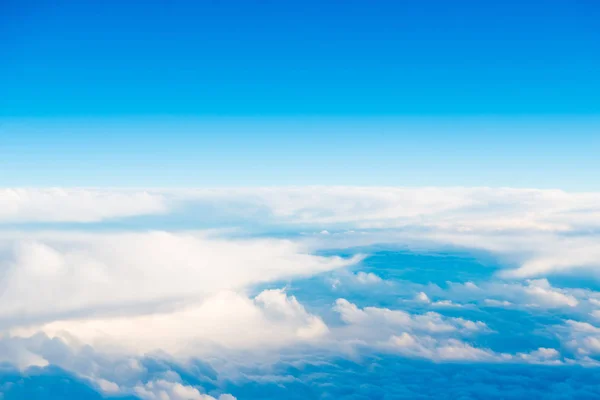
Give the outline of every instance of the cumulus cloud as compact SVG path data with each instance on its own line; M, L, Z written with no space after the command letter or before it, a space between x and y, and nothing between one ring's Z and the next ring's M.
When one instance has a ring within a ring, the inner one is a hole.
M553 287L547 279L532 279L521 282L494 280L482 282L477 286L469 282L465 284L449 282L449 289L434 288L437 294L452 299L430 303L434 304L441 304L445 301L449 305L457 304L451 300L459 301L476 302L486 306L506 308L510 307L552 309L574 309L592 294L589 290ZM428 295L423 292L418 292L415 298L420 299Z
M552 308L553 307L574 307L578 305L578 300L572 295L564 293L559 290L552 287L546 279L529 280L527 284L521 288L526 296L533 301L533 305Z
M159 308L172 308L182 302L195 301L220 290L240 290L254 284L315 274L355 263L360 257L348 259L310 255L300 244L286 240L264 239L229 240L209 237L201 233L142 232L113 234L70 233L7 235L0 241L0 249L4 249L4 256L0 261L0 269L3 273L3 290L0 294L0 326L6 327L93 315L112 314L142 314L155 311Z
M426 293L421 291L415 295L415 300L419 302L427 304L431 303L431 299L429 297Z
M279 289L267 290L250 297L247 292L257 284L309 276L356 263L362 257L346 258L310 255L300 244L288 240L270 239L223 239L200 232L167 233L167 232L110 233L54 232L4 233L0 239L0 266L2 290L0 294L0 332L15 337L33 337L39 332L63 339L72 346L90 345L109 353L140 354L157 351L183 358L229 351L262 351L319 340L328 335L328 328L321 318L310 313L292 296ZM49 361L37 353L12 344L3 350L0 344L0 361L7 361L24 368L34 365L45 366ZM116 390L108 378L98 384L107 392ZM69 366L79 372L77 366Z
M135 387L135 393L144 400L235 400L235 397L228 394L221 395L217 398L205 394L201 394L199 390L193 387L184 385L180 383L163 380L155 380Z
M460 340L451 338L442 340L428 336L421 336L413 335L405 332L397 336L395 335L390 338L388 345L399 353L409 356L416 357L425 358L437 361L494 361L511 358L507 356L498 355L487 349L476 348Z
M378 275L372 272L363 272L365 271L352 272L345 269L335 270L327 279L327 281L331 286L331 288L335 290L340 289L352 291L374 291L391 289L393 285L392 281L385 280Z
M590 356L597 357L600 353L600 328L588 322L577 321L573 320L567 320L563 325L557 328L558 333L565 345L574 351L576 355L583 356Z
M121 353L112 354L101 351L90 346L82 346L57 338L50 338L43 334L37 334L31 337L0 337L0 355L6 347L12 349L13 353L33 354L39 359L44 361L43 365L34 364L21 366L21 371L17 373L4 366L0 366L0 383L8 380L2 373L9 373L8 382L13 375L17 380L6 387L0 386L0 394L7 394L7 399L31 398L34 394L14 394L22 390L26 390L33 377L46 375L39 388L34 388L34 392L42 392L50 395L53 386L66 381L70 384L63 388L57 396L81 399L98 399L108 397L134 395L139 399L173 399L232 400L236 398L217 386L217 373L208 365L198 361L178 364L170 360L168 355L140 356ZM78 386L71 375L65 371L77 374ZM103 397L94 393L92 388L103 394ZM57 377L54 382L52 376Z
M393 335L386 344L391 350L410 357L423 358L436 361L458 361L481 362L524 362L534 364L538 364L559 365L563 363L560 353L556 349L546 348L540 348L529 353L519 353L514 355L506 353L498 353L490 349L476 347L459 339L453 338L445 338L433 337L429 335L417 335L404 332L399 335Z
M375 284L380 283L383 281L380 277L373 273L367 273L360 271L355 276L357 282L363 284Z
M220 354L224 351L262 351L279 348L293 344L317 341L327 335L329 330L320 317L311 314L292 296L280 290L265 290L252 299L230 291L220 292L208 298L200 304L175 311L145 315L108 318L93 318L64 321L56 321L36 328L53 337L60 337L64 339L75 338L82 343L88 344L105 351L122 351L134 354L142 354L162 350L173 356L183 359L196 356Z
M412 314L406 311L375 307L367 307L361 308L345 299L337 299L334 309L340 316L343 322L347 324L344 336L365 342L376 342L387 339L392 335L400 331L413 332L424 332L434 335L438 334L443 335L468 335L478 332L486 332L490 331L485 323L480 321L473 321L456 317L447 317L435 312L429 312L422 314Z
M517 353L516 357L526 361L533 364L559 365L563 363L560 359L561 357L560 353L556 349L548 348L539 348L529 353Z

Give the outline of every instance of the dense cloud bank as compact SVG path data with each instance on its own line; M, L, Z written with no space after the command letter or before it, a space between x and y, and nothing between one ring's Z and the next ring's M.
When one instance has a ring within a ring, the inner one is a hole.
M320 188L181 190L7 189L0 190L0 388L2 399L102 398L107 397L148 400L207 400L303 398L444 399L596 398L600 348L600 218L600 194L541 190L470 188L419 188Z

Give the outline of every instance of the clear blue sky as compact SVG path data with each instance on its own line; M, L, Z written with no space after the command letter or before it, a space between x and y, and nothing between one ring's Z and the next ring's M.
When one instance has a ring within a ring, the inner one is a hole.
M2 0L0 10L0 185L75 185L158 186L310 184L471 185L560 187L576 189L598 189L600 113L600 3L591 0L545 1L206 1L94 2Z

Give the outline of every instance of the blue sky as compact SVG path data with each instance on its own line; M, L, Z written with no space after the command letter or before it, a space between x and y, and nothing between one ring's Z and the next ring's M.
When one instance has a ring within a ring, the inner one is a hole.
M170 4L163 2L126 2L78 3L37 0L29 2L9 1L3 4L1 41L4 62L0 68L4 92L0 109L3 116L39 117L160 115L295 116L502 115L598 115L600 84L596 74L600 59L598 21L600 7L593 1L507 1L497 2L428 0L417 2L311 1L278 3L249 1L217 2L180 1Z
M597 190L599 186L595 177L600 169L597 151L600 141L600 118L586 117L567 119L557 117L511 118L366 118L359 119L289 118L285 119L241 118L160 118L48 120L26 119L6 121L2 126L0 183L6 186L221 187L226 186L327 185L456 186L493 186L555 188L579 191Z
M591 0L499 1L122 1L4 0L0 6L0 400L81 400L408 399L594 399L600 397L600 180L600 5Z
M1 185L15 186L218 186L307 184L515 186L594 190L599 164L597 157L600 107L600 32L595 21L600 17L600 7L592 1L482 2L478 1L370 2L186 2L133 2L71 3L38 1L29 2L5 1L1 15L0 112Z

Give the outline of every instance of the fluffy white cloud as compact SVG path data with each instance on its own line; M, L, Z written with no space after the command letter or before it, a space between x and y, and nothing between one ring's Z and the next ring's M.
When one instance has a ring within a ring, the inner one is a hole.
M459 339L454 338L434 337L430 335L417 335L404 332L399 335L393 335L384 345L385 348L409 357L423 358L435 361L459 361L482 362L514 362L534 364L559 365L564 363L561 355L556 349L548 348L539 348L528 353L519 353L515 354L503 353L497 353L490 349L476 347Z
M431 302L427 294L419 291L415 296L416 300L434 305L461 306L453 301L466 302L473 302L493 307L537 308L548 309L562 308L567 309L573 309L580 305L586 298L590 296L591 292L580 289L558 288L551 285L547 279L534 279L521 282L510 282L495 280L480 283L478 287L469 281L465 284L448 282L449 286L447 290L436 287L430 290L439 296L443 296L452 300L446 300Z
M533 301L533 305L552 308L555 307L576 307L579 303L578 301L574 296L561 291L552 287L546 279L539 279L535 280L530 280L527 285L522 287L524 294Z
M421 291L415 295L415 301L416 301L427 304L431 303L431 299L429 297L426 293Z
M529 363L536 364L562 364L561 357L560 353L556 349L548 348L539 348L529 353L517 353L516 358L524 360Z
M0 189L0 222L70 221L85 222L138 215L175 212L188 213L196 218L223 219L233 225L254 221L261 224L314 226L317 232L329 232L315 236L315 246L333 246L384 242L403 243L418 243L433 246L448 245L487 250L508 258L517 267L506 275L521 278L541 276L574 268L595 269L600 266L600 241L596 232L600 225L600 193L570 193L558 190L488 188L305 187L279 188L157 190L41 189ZM379 229L389 230L382 234L372 231ZM361 233L365 229L371 230L366 236Z
M367 291L391 289L393 285L392 281L385 280L376 274L371 272L358 271L354 273L345 269L341 269L334 272L328 279L328 281L331 285L332 289L336 290L343 287L345 290L358 291Z
M156 351L164 351L171 355L182 359L209 354L218 354L224 351L261 351L279 348L296 343L304 343L322 340L330 331L320 317L311 314L292 296L279 289L263 291L253 299L231 291L222 291L208 298L200 304L190 306L174 311L121 317L87 318L52 322L27 329L13 329L13 334L24 336L40 331L52 337L58 337L68 341L88 344L101 351L135 354L144 354Z
M447 317L435 312L429 312L422 314L412 314L402 310L392 310L387 308L371 307L360 308L345 299L337 299L334 309L340 316L343 322L347 324L343 336L366 342L375 342L383 340L400 331L415 332L425 332L432 335L440 334L445 335L468 335L478 332L488 332L489 329L486 324L480 321L472 321L461 318Z
M141 191L78 189L31 189L20 188L16 189L0 189L0 223L11 222L15 223L30 222L91 222L114 218L151 214L165 213L169 209L167 203L162 195Z
M87 316L119 314L136 315L176 308L189 301L196 301L222 290L239 290L257 283L310 275L352 264L361 258L344 259L337 257L323 257L311 255L300 245L292 241L267 239L228 240L209 237L201 233L143 232L145 233L95 234L71 233L8 235L0 241L0 268L3 272L3 290L0 294L0 325L5 327Z
M177 191L176 195L181 200L200 203L222 202L226 204L245 204L244 210L267 210L277 221L328 226L348 224L361 229L372 228L390 228L413 225L460 231L538 230L543 231L564 231L600 225L600 193L570 193L558 190L517 189L505 188L469 188L461 187L449 188L343 187L297 187L291 188L225 189Z
M156 355L145 357L134 356L120 353L115 355L111 355L88 346L80 346L71 341L67 342L56 338L52 339L41 333L28 338L6 337L0 338L0 360L14 363L16 354L24 361L28 358L30 362L18 366L23 370L31 366L53 365L76 374L82 379L87 381L99 391L109 396L124 395L132 395L144 399L172 399L233 400L236 398L228 394L208 396L203 388L186 384L174 369L194 371L194 365L174 364L164 352L161 359ZM198 375L199 379L211 383L213 393L223 393L207 376ZM6 349L10 349L12 353L8 360L2 359ZM218 373L205 364L204 369L209 375Z
M513 305L514 304L510 302L505 300L485 299L484 300L484 304L491 307L498 307L500 308L509 307Z
M109 381L105 379L97 379L96 382L103 393L112 394L116 394L120 392L121 388L116 383Z
M570 193L558 190L495 188L438 188L354 187L309 187L206 189L150 190L98 189L0 189L0 220L23 221L93 221L105 218L145 214L174 210L183 205L202 210L218 208L222 214L267 218L280 223L299 223L334 227L338 224L346 224L361 228L390 228L414 225L461 231L496 231L507 230L548 231L566 231L600 226L600 193ZM331 233L326 228L321 231Z
M413 335L405 332L399 335L395 335L391 337L387 344L391 349L404 355L412 357L425 358L437 361L501 361L511 359L510 355L499 355L490 350L477 348L458 339L440 339L429 336L421 336Z
M591 271L598 276L600 264L600 237L597 233L581 232L568 233L531 231L532 232L452 232L437 230L421 234L409 235L398 239L408 241L418 239L425 242L429 241L430 245L450 245L464 248L485 250L506 258L510 264L518 264L517 268L507 270L502 275L508 278L529 278L564 272L575 269Z
M476 334L491 331L484 322L447 316L434 312L418 314L379 307L361 307L340 298L333 307L343 324L325 324L331 314L318 315L282 290L267 290L255 296L248 294L252 285L313 275L356 263L361 257L348 259L314 255L318 249L387 243L433 248L451 246L485 250L505 258L514 268L486 283L455 285L440 291L421 286L411 293L421 305L456 315L460 307L491 306L538 312L555 308L571 318L598 318L600 298L585 291L554 287L545 279L530 279L575 268L593 269L600 265L600 194L568 193L562 191L476 188L379 188L311 187L303 188L183 190L0 189L0 223L47 222L95 222L113 218L175 212L180 216L227 221L230 227L252 223L288 228L293 225L311 233L292 240L260 238L232 239L200 232L145 231L112 233L68 232L0 232L0 329L14 336L0 342L0 361L16 362L20 367L57 363L92 379L106 394L134 390L145 399L210 398L200 389L167 379L140 380L137 385L126 384L114 374L97 372L98 366L82 368L83 362L54 357L52 351L37 348L35 334L27 346L16 338L42 332L65 341L71 348L84 349L88 343L100 351L140 354L161 350L172 356L188 355L247 354L255 350L276 352L297 344L338 352L346 344L363 345L436 361L459 360L556 364L564 361L556 349L541 348L528 353L500 354L476 345ZM590 322L567 321L559 334L565 345L579 355L577 361L600 354L600 334ZM396 282L385 281L375 272L333 273L333 288L343 285L344 293L396 290ZM136 364L121 369L135 376Z
M381 283L382 279L380 277L373 273L367 273L360 271L355 276L356 281L361 284L374 284Z
M205 394L201 394L199 390L193 387L184 385L180 383L163 380L157 380L140 385L135 388L135 393L144 400L235 400L235 397L228 394L222 395L217 398Z
M571 349L579 361L580 359L594 361L588 357L592 356L597 357L600 353L600 328L588 322L577 321L573 320L566 320L562 326L555 327L555 331L566 347Z
M540 348L529 353L518 353L514 355L506 353L498 353L486 348L479 348L456 338L445 338L433 337L429 335L416 335L405 332L399 335L393 335L385 345L390 350L411 357L424 358L436 361L459 361L482 362L524 362L532 364L562 364L561 355L557 350L548 348Z

